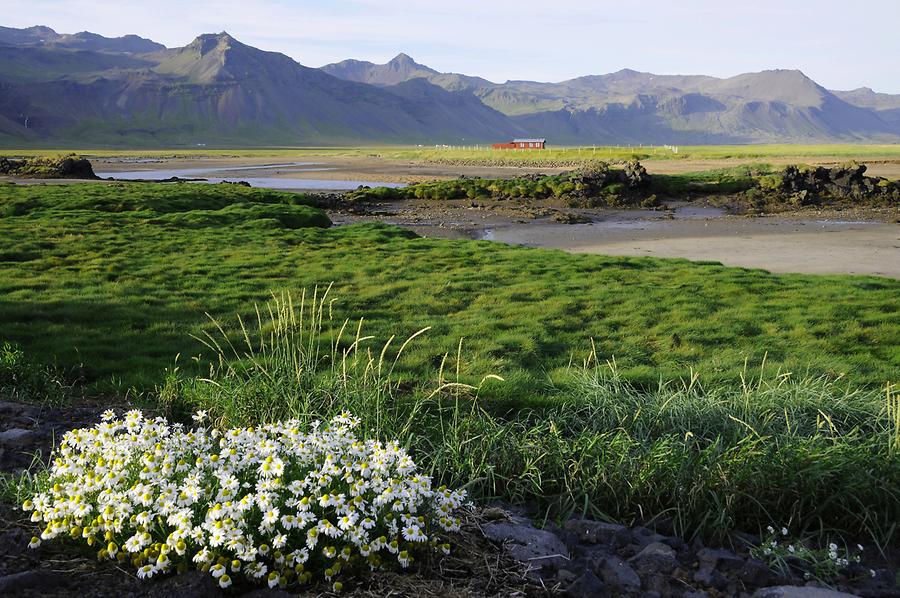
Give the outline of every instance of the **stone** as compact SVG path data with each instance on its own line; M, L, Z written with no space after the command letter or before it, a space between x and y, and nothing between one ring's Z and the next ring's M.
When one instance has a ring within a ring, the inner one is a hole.
M588 520L577 520L573 519L566 522L564 527L568 531L576 535L579 541L591 544L607 544L614 545L627 543L630 535L628 528L622 525Z
M678 564L675 551L669 546L660 542L652 542L645 547L637 554L628 560L641 576L659 573L670 573Z
M622 174L623 182L627 184L629 188L633 188L642 187L648 185L650 181L650 177L647 173L646 169L637 161L630 161L623 166Z
M157 589L163 590L162 595L179 596L189 596L193 598L217 598L221 596L221 591L218 587L216 581L209 575L196 570L191 570L182 574L165 577L159 580ZM277 596L271 593L266 596Z
M749 559L742 565L737 574L738 578L748 587L759 587L768 585L777 582L777 577L770 567L764 562L757 559Z
M720 571L708 566L700 568L693 576L693 581L698 584L707 587L722 590L728 586L728 580Z
M697 552L697 557L701 567L702 568L706 567L715 568L725 572L734 571L739 569L744 565L745 561L742 557L730 551L721 549L705 548Z
M603 561L614 552L604 545L578 544L571 547L572 564L569 568L581 567L592 570L596 572Z
M617 557L612 556L603 560L596 571L604 582L617 588L628 589L634 589L639 588L641 584L641 580L639 576L629 564Z
M33 431L20 428L14 428L0 432L0 445L12 447L30 442L36 437L36 433Z
M573 598L583 598L598 597L604 594L604 586L602 581L592 572L586 571L566 589L565 594Z
M633 542L642 548L652 543L661 543L667 538L645 527L640 526L632 529L631 532L631 537Z
M569 560L569 554L565 546L557 536L547 531L534 528L531 524L499 522L486 524L481 528L488 539L501 543L508 554L518 561L536 568L560 566Z
M0 534L0 556L5 557L14 557L19 555L26 551L31 535L23 529L19 527L14 527L4 533Z
M18 416L22 417L35 418L39 413L39 408L34 406L6 401L0 401L0 415L3 415L5 420L10 417Z
M592 218L579 214L558 212L551 218L556 222L563 224L575 225L576 224L588 224L593 222Z
M858 595L823 588L813 587L785 586L778 586L759 589L753 594L753 598L858 598Z
M295 598L295 595L280 589L256 589L249 592L242 594L240 598Z
M66 584L66 577L60 573L48 570L28 570L0 577L0 595L13 596L28 593L48 593L58 589Z

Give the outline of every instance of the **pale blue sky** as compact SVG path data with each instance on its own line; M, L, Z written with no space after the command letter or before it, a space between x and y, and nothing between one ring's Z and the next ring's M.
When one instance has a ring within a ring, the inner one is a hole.
M843 90L867 85L881 92L900 93L900 0L645 0L632 2L573 0L217 0L5 0L1 25L19 27L42 23L64 33L87 30L113 37L132 32L171 46L185 45L200 33L226 30L241 41L264 49L283 52L305 65L318 66L350 57L383 63L401 51L438 70L478 75L500 82L510 79L557 81L588 74L600 74L627 68L664 74L700 74L726 76L772 68L798 68L828 88Z

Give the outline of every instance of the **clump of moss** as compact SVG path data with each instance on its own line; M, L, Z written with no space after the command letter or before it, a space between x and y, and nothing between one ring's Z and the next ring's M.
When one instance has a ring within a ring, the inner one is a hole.
M92 168L90 161L76 154L68 154L54 157L37 157L20 160L13 160L6 158L0 158L0 175L28 178L57 179L98 179Z
M636 202L640 201L640 192L650 184L650 177L638 161L627 163L622 170L612 170L606 163L598 163L587 168L554 175L530 175L507 179L488 179L464 177L449 181L436 181L410 185L404 188L364 187L347 194L345 198L351 201L383 201L413 199L438 200L472 199L529 200L561 199L574 206L589 206L608 205L610 197L618 203L624 197L632 198Z

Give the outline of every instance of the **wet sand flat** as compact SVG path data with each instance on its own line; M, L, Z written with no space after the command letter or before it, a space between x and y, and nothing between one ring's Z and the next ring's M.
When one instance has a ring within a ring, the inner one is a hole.
M717 261L726 265L762 269L780 273L857 274L874 275L900 279L900 225L874 222L794 221L777 218L744 219L726 218L703 220L682 220L663 222L634 221L630 223L579 225L564 227L540 224L503 227L488 231L486 238L501 242L538 247L553 247L572 252L631 256L679 257L688 259Z

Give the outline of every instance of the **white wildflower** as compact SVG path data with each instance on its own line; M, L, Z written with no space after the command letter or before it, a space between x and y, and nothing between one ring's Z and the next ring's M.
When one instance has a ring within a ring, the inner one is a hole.
M325 572L307 570L314 548L331 562L328 578L340 575L343 564L361 555L373 569L380 567L386 552L395 556L402 567L410 566L415 550L430 549L447 554L450 548L439 533L458 529L461 521L452 515L465 503L465 493L432 488L430 478L417 473L414 462L396 442L359 441L351 433L359 421L345 412L326 425L313 424L307 431L298 420L269 424L256 428L235 428L223 431L201 427L192 430L132 410L120 417L108 410L96 427L70 431L64 436L50 466L48 490L30 497L22 506L41 529L28 545L35 549L43 541L65 536L100 547L99 556L134 564L141 579L175 570L175 563L192 563L215 578L222 589L232 586L234 574L253 580L267 580L271 587L282 587L293 579L305 584ZM193 419L199 424L209 420L207 412L198 410ZM369 535L376 529L383 530L377 539Z

